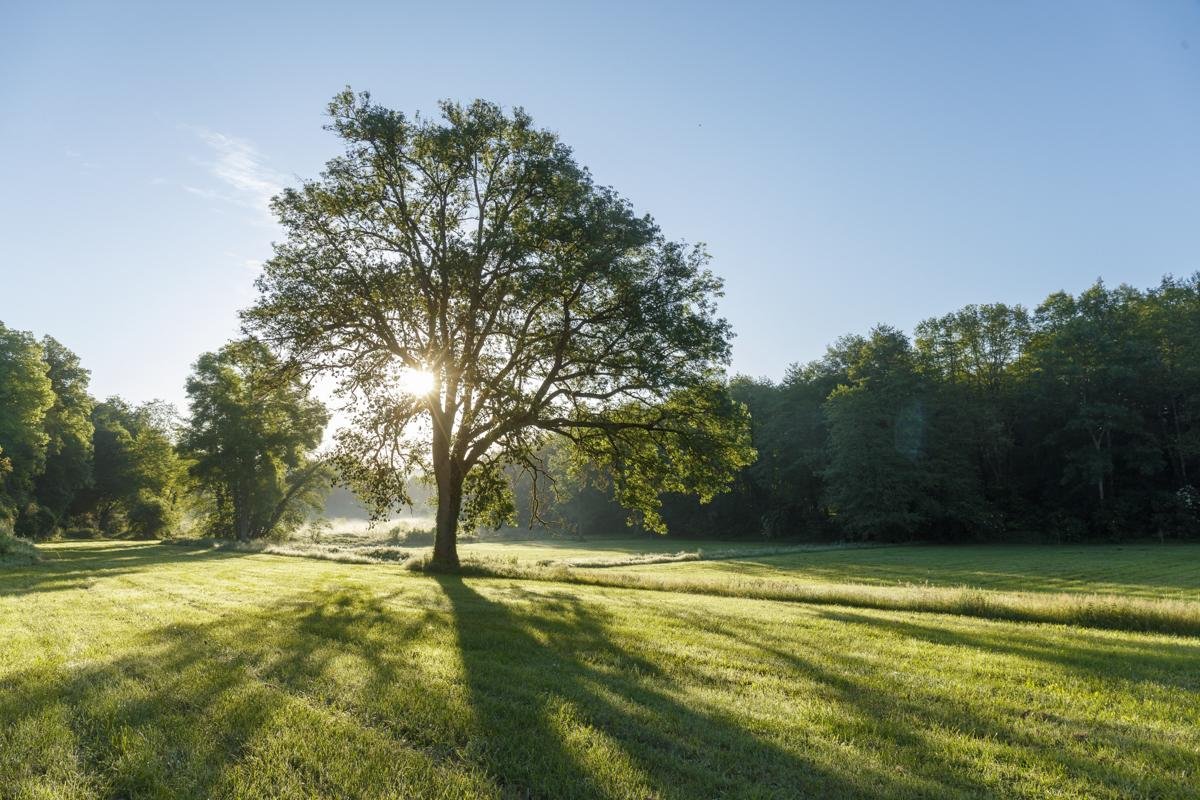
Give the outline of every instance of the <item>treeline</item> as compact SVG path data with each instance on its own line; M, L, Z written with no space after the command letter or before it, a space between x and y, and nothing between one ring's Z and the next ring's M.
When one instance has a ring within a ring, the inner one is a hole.
M664 514L671 534L706 537L734 536L957 541L1036 539L1051 541L1107 540L1132 537L1197 538L1200 531L1200 273L1184 280L1169 278L1149 291L1098 284L1078 295L1054 293L1032 312L1021 306L975 305L920 323L911 337L887 325L837 340L820 360L791 367L781 382L736 378L731 389L750 408L758 460L740 474L732 491L703 506L690 497L670 497ZM584 533L608 529L623 517L606 491L579 487L563 475L556 500L538 510L540 516ZM522 519L532 516L528 489L518 496Z
M1200 272L1185 280L1169 278L1149 291L1097 284L1077 296L1056 292L1032 312L1020 306L974 305L920 323L911 337L887 325L837 340L817 362L793 365L780 383L738 377L730 390L751 411L756 462L739 473L731 490L705 505L688 496L668 496L663 513L670 534L692 537L754 537L896 541L1105 540L1136 537L1200 538L1200 283ZM97 402L88 392L89 373L70 350L49 336L40 340L0 325L0 528L37 540L76 528L110 535L159 536L191 527L212 535L254 539L294 530L321 507L324 493L336 477L316 452L328 419L326 409L262 344L244 340L200 357L188 382L189 412L185 418L165 403L132 405L116 397ZM549 449L541 453L548 466L535 492L528 474L512 470L514 522L523 526L543 524L584 534L610 534L626 525L609 476Z
M0 324L0 536L12 534L36 540L66 533L154 538L192 528L211 535L259 538L293 529L320 507L331 476L325 464L314 456L329 416L322 405L261 346L252 342L237 342L198 358L187 386L191 412L183 418L172 405L161 402L133 405L116 396L99 402L89 394L89 374L75 354L51 336L38 339Z

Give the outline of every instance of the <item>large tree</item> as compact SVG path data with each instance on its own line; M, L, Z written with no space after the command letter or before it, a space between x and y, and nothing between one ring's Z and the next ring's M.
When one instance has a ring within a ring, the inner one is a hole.
M560 437L577 457L600 465L613 475L615 494L646 526L661 527L659 496L666 491L693 491L706 498L725 488L737 469L752 460L745 410L724 391L722 366L728 361L731 332L713 306L722 284L707 268L704 249L667 240L650 217L640 216L611 189L597 185L553 133L535 128L528 114L479 101L466 106L443 102L440 121L409 117L346 90L330 103L331 129L345 141L345 154L329 162L320 179L283 192L272 204L286 233L259 280L260 300L245 315L246 326L304 370L334 375L351 410L350 425L339 433L339 459L344 472L379 508L407 501L405 478L414 471L429 476L438 489L435 563L455 567L458 521L488 519L511 508L503 470L514 465L534 473L540 469L536 455L551 437Z

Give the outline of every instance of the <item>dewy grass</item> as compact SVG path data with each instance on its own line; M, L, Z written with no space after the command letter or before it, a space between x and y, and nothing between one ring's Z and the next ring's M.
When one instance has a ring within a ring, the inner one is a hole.
M1168 598L1200 602L1200 546L1183 544L1133 543L1114 545L1016 546L1012 545L938 546L884 546L865 549L826 549L771 556L682 564L665 569L644 570L655 574L710 578L757 578L812 583L877 585L881 586L924 585L951 587L970 586L985 590L1031 592L1107 594L1154 599ZM644 571L635 565L627 571Z
M602 586L901 611L950 614L1000 620L1082 625L1099 628L1200 636L1200 601L1172 597L1152 598L1139 593L1026 591L921 583L882 584L829 580L824 576L848 577L852 570L806 570L812 561L850 564L856 559L892 562L890 575L900 574L898 562L911 561L914 573L941 559L952 560L961 555L961 547L871 548L828 545L732 548L669 552L634 553L587 558L559 555L554 548L543 548L548 558L531 557L528 543L517 550L526 557L499 557L502 548L489 548L487 557L465 557L462 574L524 580L563 582ZM358 564L403 562L407 571L428 571L428 549L359 544L352 546L293 542L243 544L205 540L213 547ZM1179 547L1166 549L1180 573L1200 567L1200 548ZM1029 548L983 548L990 557L1008 554L1021 561ZM1146 555L1134 548L1124 567L1131 572ZM621 567L651 568L677 564L685 568L625 570ZM1075 547L1081 560L1093 550ZM772 568L769 561L776 556L784 566ZM990 579L989 587L1010 585ZM714 566L695 563L715 561L728 562ZM1027 582L1037 583L1038 577L1032 574ZM1161 547L1151 555L1163 556ZM1107 552L1109 560L1120 551Z
M46 546L44 563L0 571L0 798L103 798L346 797L393 798L967 798L1194 798L1200 768L1200 640L1065 626L1030 625L977 618L512 579L412 575L395 565L358 565L191 546L81 541Z
M246 542L212 539L181 539L165 541L165 545L190 548L199 547L245 553L257 553L308 558L344 563L361 564L395 563L408 561L415 554L413 549L379 544L346 546L342 544L313 543L296 540L281 542L259 541Z
M617 570L579 570L562 565L543 567L472 560L464 566L471 574L516 579L577 583L587 585L827 605L838 605L885 610L951 614L999 620L1085 625L1091 627L1200 636L1200 603L1168 599L1156 600L1100 594L989 591L971 587L899 586L805 583L728 576L711 578L621 572Z
M863 549L870 545L840 543L825 545L795 545L764 547L742 546L735 548L700 548L669 553L636 553L613 557L593 557L554 559L545 559L538 562L539 566L549 566L560 564L569 567L594 569L688 562L755 558L832 550Z

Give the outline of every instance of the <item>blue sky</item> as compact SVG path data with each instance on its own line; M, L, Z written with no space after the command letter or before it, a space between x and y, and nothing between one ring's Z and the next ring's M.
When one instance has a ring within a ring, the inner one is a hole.
M395 109L433 111L440 97L524 106L540 125L556 130L595 175L657 218L669 237L706 242L728 289L721 307L736 329L734 370L778 379L789 363L819 357L834 337L885 322L902 327L972 302L1038 302L1051 290L1080 290L1096 278L1142 286L1200 269L1200 4L1192 0L1060 1L702 3L66 3L6 1L0 10L0 321L61 339L93 370L93 392L182 402L184 381L195 356L237 334L236 310L252 301L254 273L278 233L262 205L275 188L314 175L339 145L322 127L325 104L347 83Z

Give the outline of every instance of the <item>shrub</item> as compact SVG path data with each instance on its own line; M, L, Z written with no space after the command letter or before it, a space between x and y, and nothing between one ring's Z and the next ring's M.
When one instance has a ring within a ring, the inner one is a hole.
M432 528L424 529L407 528L398 524L389 530L388 543L394 545L415 546L431 546L435 543L436 530Z
M90 525L81 525L78 524L63 530L62 535L64 539L84 540L91 539L101 539L104 535L100 529Z
M58 529L59 520L50 509L31 501L16 521L16 534L24 538L35 540L46 540L54 537Z
M316 545L320 544L332 531L333 525L331 521L322 517L318 517L310 520L297 534L293 534L293 538L303 538L311 544Z
M127 520L128 530L137 538L147 539L162 538L179 523L179 515L171 502L157 495L144 490L139 492L136 501L129 510Z
M32 543L13 534L12 522L9 518L0 516L0 563L9 566L35 563L40 560L40 554Z

